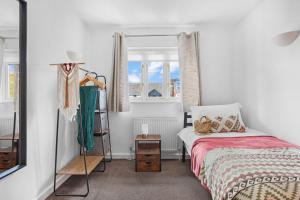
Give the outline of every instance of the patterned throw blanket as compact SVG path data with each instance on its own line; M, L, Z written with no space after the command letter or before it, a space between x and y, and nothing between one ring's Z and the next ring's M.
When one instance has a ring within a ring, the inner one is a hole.
M274 137L246 137L244 138L211 138L201 139L195 142L192 152L192 167L194 172L204 185L209 189L214 200L300 200L300 148L294 145L285 142ZM254 139L257 144L252 144L246 145L242 142L253 142ZM195 166L201 167L196 171ZM201 149L202 153L197 156ZM269 140L274 140L268 144ZM201 160L201 164L197 163Z

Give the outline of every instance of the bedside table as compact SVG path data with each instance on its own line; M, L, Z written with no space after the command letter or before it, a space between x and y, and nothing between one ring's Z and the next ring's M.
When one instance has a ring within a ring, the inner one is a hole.
M138 135L135 139L135 159L136 157L135 164L135 171L138 172L157 172L161 171L161 136L159 135L148 135L146 136Z

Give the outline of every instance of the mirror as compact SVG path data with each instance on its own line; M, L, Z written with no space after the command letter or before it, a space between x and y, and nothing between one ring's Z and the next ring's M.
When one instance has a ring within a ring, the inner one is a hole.
M26 165L26 2L22 0L1 0L0 3L0 178L2 178Z

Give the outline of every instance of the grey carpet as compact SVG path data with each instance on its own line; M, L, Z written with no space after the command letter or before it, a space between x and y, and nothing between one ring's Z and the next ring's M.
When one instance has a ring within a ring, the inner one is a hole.
M177 160L162 160L162 172L152 173L136 173L134 170L134 161L120 160L113 160L112 162L107 164L107 170L103 173L99 172L97 173L93 173L89 176L90 186L90 193L86 198L70 197L56 197L52 195L46 200L66 200L75 199L98 200L211 200L210 194L205 189L201 187L200 183L190 170L190 162L182 163ZM58 190L58 192L70 192L74 193L85 192L85 179L81 176L73 176L65 182Z

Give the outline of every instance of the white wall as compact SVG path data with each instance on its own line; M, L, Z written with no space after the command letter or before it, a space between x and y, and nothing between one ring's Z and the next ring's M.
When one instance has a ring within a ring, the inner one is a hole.
M65 60L64 57L66 50L71 50L84 52L87 49L85 39L88 38L85 27L73 11L71 0L62 1L58 0L28 0L28 91L27 95L28 101L28 111L27 115L28 133L28 147L27 151L28 159L28 165L23 169L1 180L0 181L0 189L1 199L10 200L30 200L37 199L37 195L42 195L52 191L52 187L54 167L55 132L56 122L56 71L55 67L50 67L49 64ZM61 159L60 166L67 162L77 153L78 149L76 138L76 133L72 132L75 128L76 124L65 123L61 119L61 126L67 128L65 132L61 132L61 139L59 157Z
M56 63L64 60L64 54L66 50L72 50L84 52L88 63L87 67L110 78L112 66L112 35L114 31L122 31L135 34L146 33L178 33L184 31L190 32L196 30L201 31L201 59L202 101L203 105L229 103L233 102L234 98L232 87L232 68L233 30L231 26L216 24L204 24L196 28L168 28L164 29L148 28L141 29L115 28L107 26L97 27L89 27L90 33L73 12L71 0L62 1L56 0L29 0L28 5L28 131L28 166L0 181L0 187L1 199L14 200L30 200L45 197L52 189L54 157L54 151L56 119L56 67L50 67L48 63ZM111 120L113 153L120 157L127 157L131 143L132 119L137 116L177 116L180 124L182 124L182 114L177 104L134 104L130 113L111 113ZM62 134L59 155L62 161L58 164L62 166L77 153L77 146L75 128L76 124L65 123L61 120L62 127L67 130ZM157 44L172 45L176 44L176 39L157 38L147 42L152 44L157 40ZM135 45L144 44L148 41L132 41Z
M300 81L299 77L300 71L300 39L288 47L278 47L272 43L272 38L279 33L290 31L295 28L300 29L300 0L265 0L246 18L237 26L234 36L234 94L236 94L236 100L240 102L243 106L243 112L246 122L250 127L266 131L296 144L300 145L298 122L299 124Z
M130 34L175 34L181 32L201 31L201 46L200 44L201 57L202 105L230 103L233 102L232 77L231 68L232 70L233 31L233 27L219 24L204 24L196 28L122 28L107 26L92 26L89 52L91 65L96 72L105 75L110 79L112 66L112 52L113 40L112 36L114 32L124 32ZM181 113L179 104L174 103L170 104L165 103L157 104L141 104L131 104L131 111L127 113L111 113L110 122L112 133L112 149L114 157L128 157L130 145L132 144L133 120L134 117L178 117L178 124L183 124L183 114ZM156 47L163 46L169 46L173 47L177 45L177 41L176 37L153 37L149 38L128 38L128 46L152 46Z

